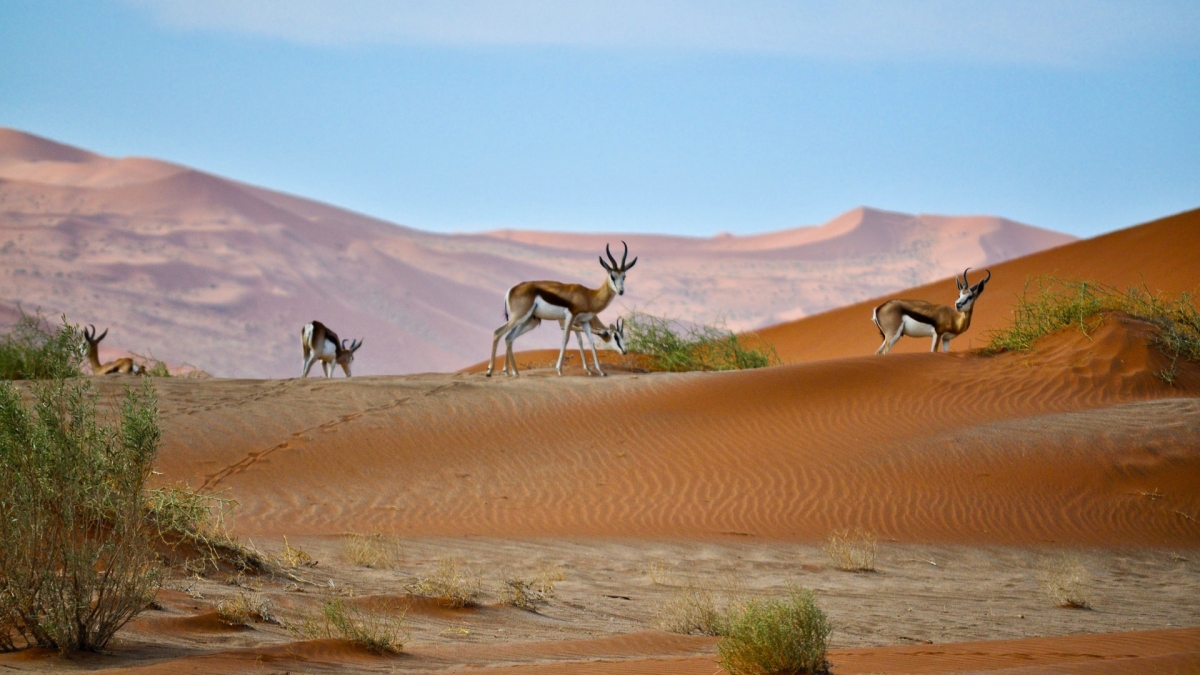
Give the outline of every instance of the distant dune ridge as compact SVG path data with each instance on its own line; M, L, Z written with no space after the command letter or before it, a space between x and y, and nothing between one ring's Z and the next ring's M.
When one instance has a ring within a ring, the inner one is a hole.
M573 234L513 231L453 236L422 232L305 199L247 185L155 159L112 159L14 130L0 128L0 306L39 308L52 317L65 312L71 321L112 328L100 357L107 360L131 350L173 363L190 362L218 376L291 377L300 371L299 328L316 317L344 336L366 338L354 370L361 375L459 369L486 357L492 330L502 323L502 292L521 280L546 279L599 284L602 272L596 260L606 244L625 240L642 262L628 280L628 293L606 312L608 320L633 309L698 321L725 320L732 329L750 329L790 320L944 277L965 266L979 267L1070 242L1072 237L994 217L914 216L858 207L823 225L758 235L703 238L629 234ZM544 327L521 339L524 348L556 346L556 332Z

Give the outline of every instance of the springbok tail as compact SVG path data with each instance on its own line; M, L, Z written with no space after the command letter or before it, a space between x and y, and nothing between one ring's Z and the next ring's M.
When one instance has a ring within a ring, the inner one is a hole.
M872 319L874 323L879 331L882 338L886 340L888 336L884 332L878 320L877 316L877 312L880 307L876 307L873 311L872 315Z

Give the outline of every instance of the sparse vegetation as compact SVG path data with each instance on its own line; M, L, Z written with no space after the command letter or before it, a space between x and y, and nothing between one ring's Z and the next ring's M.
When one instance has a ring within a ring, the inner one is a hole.
M155 360L152 366L149 366L146 370L146 375L152 377L171 377L167 364L163 361Z
M659 606L655 612L658 627L662 630L686 635L693 634L712 636L726 635L728 631L728 616L717 609L716 595L710 590L690 583L682 587L671 597Z
M293 631L306 638L328 638L343 639L378 654L396 654L402 651L407 635L403 629L404 616L395 616L361 611L347 604L340 598L333 598L323 605L319 616L307 618Z
M185 486L170 486L149 491L147 497L147 509L162 554L169 562L178 561L189 573L202 574L227 565L238 571L265 571L271 567L265 556L240 544L238 540L227 532L225 525L226 514L233 509L234 502L212 494L200 494Z
M719 663L732 675L765 675L775 673L803 674L828 673L826 656L831 628L825 613L820 609L812 592L805 589L790 587L784 599L751 600L730 615L726 636L718 643Z
M781 363L775 348L753 335L740 335L718 325L700 325L681 330L671 320L642 313L634 313L626 318L627 345L630 352L647 356L651 367L655 370L674 372L693 371L716 371L760 368Z
M1041 277L1029 281L1015 308L1012 326L992 333L988 349L995 352L1029 350L1037 339L1063 328L1075 326L1086 334L1098 327L1106 313L1121 312L1154 325L1160 330L1155 345L1173 359L1172 365L1158 374L1165 381L1173 384L1178 359L1200 361L1200 313L1191 294L1151 293L1148 289L1132 287L1125 291L1093 282Z
M1040 579L1043 588L1058 606L1080 609L1090 609L1091 575L1079 559L1070 555L1064 554L1049 558L1041 564Z
M251 620L269 622L273 620L270 610L270 601L261 595L255 594L237 593L239 594L220 600L217 605L217 611L218 617L221 622L231 626L238 626L249 625Z
M102 650L119 628L150 604L159 585L161 569L150 543L151 530L144 490L160 440L156 399L148 382L140 392L128 390L115 428L104 425L97 415L95 391L88 381L59 378L32 386L33 405L27 408L15 386L0 381L0 652L34 646L61 650ZM62 374L65 362L53 356L51 372Z
M825 544L824 549L836 566L841 570L853 572L874 572L877 553L877 543L874 535L857 528L850 530L841 530L831 533Z
M345 558L351 562L365 567L379 569L386 569L394 567L400 561L400 551L399 544L393 539L378 534L374 535L351 534L343 540L342 552Z
M442 558L437 563L437 571L431 576L419 578L407 586L410 592L420 596L436 598L445 606L455 608L469 607L477 605L482 592L482 582L478 572L465 569L455 558Z
M294 568L302 566L315 566L317 563L310 555L300 547L292 546L285 535L280 557L281 562L288 567Z
M61 326L54 329L40 313L28 314L21 310L19 319L8 334L0 335L0 380L28 380L59 379L79 376L82 359L82 336L77 327L66 323L65 315Z
M556 566L543 566L532 579L527 579L510 572L503 574L500 580L499 594L502 603L529 611L536 611L537 607L543 604L555 596L555 583L566 578L561 569Z

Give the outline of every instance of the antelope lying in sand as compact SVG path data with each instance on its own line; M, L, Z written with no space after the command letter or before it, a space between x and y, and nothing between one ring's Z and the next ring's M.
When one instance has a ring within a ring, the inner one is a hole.
M98 344L107 336L108 328L97 337L94 325L90 325L90 330L85 328L82 333L86 343L86 354L94 375L125 374L136 374L141 375L145 373L145 369L130 358L121 358L102 365L98 356Z
M505 310L508 321L495 331L490 360L486 373L489 378L494 370L497 346L501 336L505 336L506 346L505 373L516 377L515 359L512 355L514 339L539 324L541 320L558 320L564 331L556 367L557 374L562 376L562 365L567 344L572 330L580 330L588 337L597 372L604 377L596 355L592 329L593 319L608 306L616 295L623 295L626 272L636 264L637 258L625 265L629 249L626 244L621 263L617 263L606 244L606 253L611 264L599 259L607 274L605 281L599 288L593 289L577 284L566 284L554 281L539 281L523 282L509 289L505 297ZM531 327L525 325L535 321Z
M619 318L615 324L605 324L597 317L592 317L588 324L592 336L600 339L600 347L626 354L624 327L624 318ZM576 336L578 340L582 366L588 375L592 374L588 367L583 339L584 330L576 323L569 328ZM509 341L507 345L504 369L506 373L517 374L516 360ZM540 325L541 319L532 318L518 329L512 340ZM602 376L606 376L600 368L594 344L592 353L596 371ZM564 319L559 319L560 326L565 323Z
M345 339L339 342L336 334L319 321L314 320L302 329L302 342L304 358L302 372L302 377L306 377L315 361L320 360L325 377L332 377L335 364L340 365L344 371L347 378L351 377L351 368L354 358L354 352L363 345L361 340L352 341L347 347Z
M968 285L967 268L960 281L956 275L956 283L960 293L953 307L916 300L890 300L875 308L872 319L883 337L883 342L875 354L887 354L901 336L933 337L931 352L937 352L940 344L943 351L949 352L949 341L969 329L974 304L992 275L988 270L986 278L974 285Z

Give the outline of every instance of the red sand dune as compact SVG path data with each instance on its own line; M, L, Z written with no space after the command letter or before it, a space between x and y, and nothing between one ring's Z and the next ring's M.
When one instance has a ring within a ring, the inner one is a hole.
M1028 280L1043 276L1095 281L1122 289L1141 285L1151 291L1194 292L1200 287L1200 213L1199 209L990 266L993 276L976 306L969 332L952 342L952 350L986 345L988 332L1010 324L1015 300L1022 294ZM901 297L950 304L958 295L951 277L940 281L861 302L796 321L756 331L775 346L785 362L800 362L872 354L882 341L871 319L872 309L888 299ZM903 338L893 351L912 352L929 351L928 339ZM982 270L973 270L970 276L972 283L982 277Z
M300 366L299 328L316 317L345 337L367 337L354 368L358 375L452 370L480 360L502 318L502 293L520 280L549 278L596 284L604 277L596 258L606 243L626 239L640 260L625 295L609 312L613 317L632 308L706 321L723 317L734 328L752 328L805 315L932 279L959 265L984 265L1071 241L1072 237L993 217L915 216L858 208L826 224L749 237L696 238L624 234L583 235L525 232L455 235L421 232L308 200L250 186L166 162L139 158L111 159L14 130L0 130L0 300L112 329L101 358L126 349L174 363L190 363L219 376L294 377ZM522 347L557 345L553 331L543 329L523 338Z

